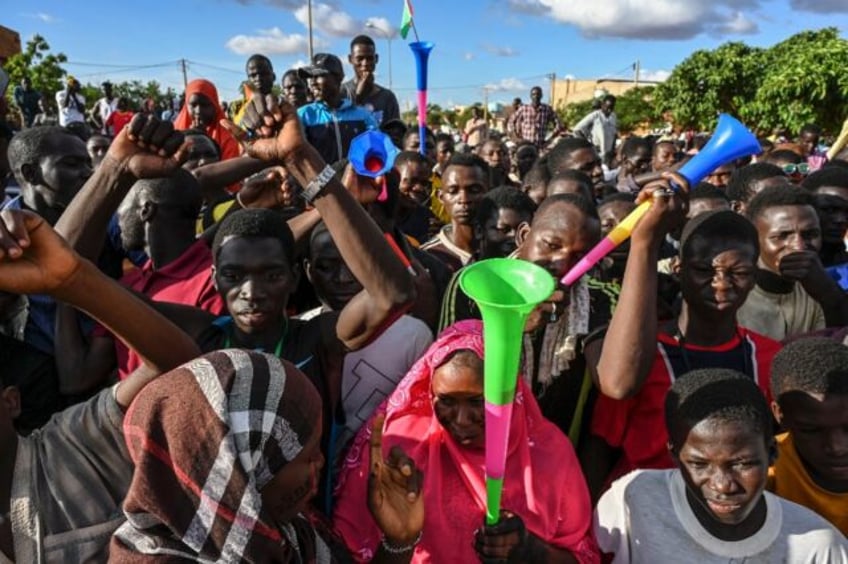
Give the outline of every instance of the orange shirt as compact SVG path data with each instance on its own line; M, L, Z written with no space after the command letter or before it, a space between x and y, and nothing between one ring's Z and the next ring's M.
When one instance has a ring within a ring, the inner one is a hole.
M834 493L823 489L814 482L804 467L794 446L792 437L788 432L777 437L778 458L773 466L769 470L768 490L784 498L813 510L831 523L844 534L848 535L848 493Z

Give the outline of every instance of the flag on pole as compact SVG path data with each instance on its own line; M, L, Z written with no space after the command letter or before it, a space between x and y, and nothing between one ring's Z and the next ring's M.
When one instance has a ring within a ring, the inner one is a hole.
M404 0L404 7L400 29L400 36L405 40L413 23L413 9L410 0Z

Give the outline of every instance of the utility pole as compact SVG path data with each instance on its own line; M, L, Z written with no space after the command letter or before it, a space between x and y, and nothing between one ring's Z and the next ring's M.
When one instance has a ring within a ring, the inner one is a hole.
M184 90L188 89L187 88L187 70L186 61L184 58L180 60L183 78L184 86Z
M313 32L312 9L312 0L307 0L308 18L308 50L309 64L312 64L313 56Z
M634 65L635 75L634 86L637 87L639 86L640 74L640 61L638 60L637 59Z
M551 106L555 108L555 93L556 77L556 73L554 72L548 75L547 77L550 81L550 98Z
M488 126L488 99L489 89L485 86L483 87L484 93L484 103L483 108L484 116L484 120Z

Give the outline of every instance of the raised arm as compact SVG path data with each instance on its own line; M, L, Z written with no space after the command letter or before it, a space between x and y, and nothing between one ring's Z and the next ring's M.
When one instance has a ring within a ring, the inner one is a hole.
M102 249L110 219L135 182L140 179L167 176L179 167L187 156L182 133L174 131L171 122L163 122L154 116L136 114L128 126L115 138L102 162L61 216L55 228L84 259L95 260Z
M348 349L356 349L366 344L412 306L416 295L412 278L386 241L374 221L333 175L311 202L319 212L340 252L341 256L364 289L347 304L340 314L336 329L338 338ZM245 116L246 123L259 125L261 118L266 125L256 129L262 133L273 138L257 141L248 148L248 154L271 163L281 163L305 189L325 170L326 164L316 149L306 142L294 108L286 103L279 107L270 95L264 101L257 96L252 99Z
M268 166L265 162L245 156L238 157L204 165L192 171L200 186L202 195L205 201L210 203L227 194L225 188L263 170Z
M666 180L653 183L640 192L638 203L652 200L651 207L635 227L631 236L631 247L627 262L618 302L604 340L603 347L597 367L597 383L602 393L614 399L624 399L637 393L649 372L655 355L657 336L657 287L658 283L657 266L660 245L673 224L678 220L685 205L685 191L688 184L681 176L671 173L665 173L663 178L672 179L683 188L680 195L671 195Z
M185 157L182 133L174 132L171 123L136 115L130 125L117 136L100 166L75 197L57 222L55 229L81 257L94 262L99 256L106 238L108 222L137 179L164 176L178 168ZM76 309L66 304L58 304L55 329L57 350L63 350L63 360L58 366L59 385L63 394L76 394L85 392L103 382L115 367L114 343L111 337L90 337L82 334Z
M21 294L46 293L87 313L104 325L141 356L149 370L119 385L116 394L117 401L123 407L127 407L144 384L156 374L169 370L199 355L200 351L190 337L119 284L102 273L89 261L82 258L40 217L30 212L15 210L0 211L0 290Z

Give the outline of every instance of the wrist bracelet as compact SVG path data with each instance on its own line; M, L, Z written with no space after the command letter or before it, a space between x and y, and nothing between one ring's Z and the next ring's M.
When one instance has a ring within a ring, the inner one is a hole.
M335 176L336 172L330 165L326 165L324 169L304 188L300 195L309 205L315 200L330 180Z
M420 541L421 540L423 531L419 531L418 535L411 544L403 546L396 546L389 543L385 535L382 536L381 545L386 552L390 554L404 554L413 551Z
M241 200L240 191L236 193L235 198L236 201L239 206L243 209L247 209L246 207Z

